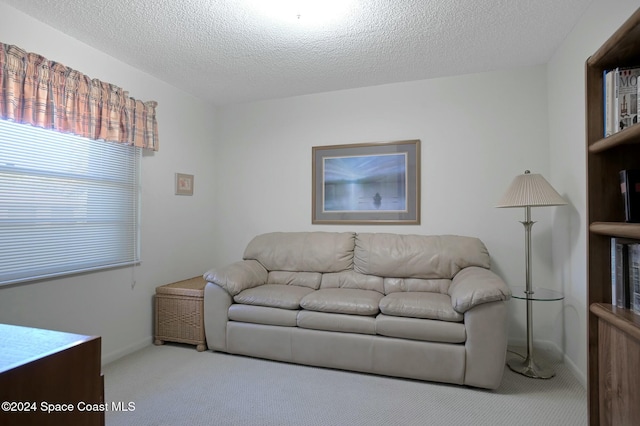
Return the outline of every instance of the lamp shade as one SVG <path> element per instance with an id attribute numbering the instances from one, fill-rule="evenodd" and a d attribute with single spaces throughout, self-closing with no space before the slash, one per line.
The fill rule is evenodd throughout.
<path id="1" fill-rule="evenodd" d="M 531 174 L 529 170 L 525 170 L 524 174 L 516 176 L 506 192 L 496 207 L 500 208 L 519 207 L 551 206 L 566 205 L 567 203 L 558 193 L 546 180 L 541 174 Z"/>

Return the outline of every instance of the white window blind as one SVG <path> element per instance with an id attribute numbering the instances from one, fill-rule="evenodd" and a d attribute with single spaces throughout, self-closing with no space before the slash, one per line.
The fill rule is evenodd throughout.
<path id="1" fill-rule="evenodd" d="M 93 140 L 3 120 L 0 120 L 0 285 L 14 283 L 131 264 L 139 261 L 139 176 L 141 149 L 120 144 Z"/>

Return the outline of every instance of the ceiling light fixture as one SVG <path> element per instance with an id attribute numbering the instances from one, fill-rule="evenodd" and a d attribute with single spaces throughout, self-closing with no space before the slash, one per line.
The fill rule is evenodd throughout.
<path id="1" fill-rule="evenodd" d="M 347 13 L 353 0 L 251 0 L 247 0 L 250 6 L 264 15 L 276 20 L 284 22 L 299 22 L 307 24 L 323 24 L 340 19 Z"/>

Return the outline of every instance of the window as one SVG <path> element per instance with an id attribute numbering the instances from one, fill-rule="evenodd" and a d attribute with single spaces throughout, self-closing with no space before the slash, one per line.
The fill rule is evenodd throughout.
<path id="1" fill-rule="evenodd" d="M 0 285 L 15 283 L 131 264 L 139 262 L 139 215 L 140 191 L 139 178 L 141 149 L 118 143 L 97 141 L 0 119 Z"/>

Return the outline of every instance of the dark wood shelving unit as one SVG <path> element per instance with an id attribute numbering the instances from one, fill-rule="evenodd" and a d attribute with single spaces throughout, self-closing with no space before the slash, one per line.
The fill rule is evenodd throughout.
<path id="1" fill-rule="evenodd" d="M 604 125 L 603 72 L 617 67 L 640 66 L 640 8 L 586 61 L 586 117 L 588 252 L 588 391 L 589 425 L 627 425 L 640 419 L 640 316 L 627 309 L 618 308 L 611 304 L 611 237 L 622 237 L 640 240 L 640 223 L 624 223 L 623 205 L 619 188 L 619 171 L 625 169 L 640 169 L 640 124 L 634 125 L 604 139 Z"/>

